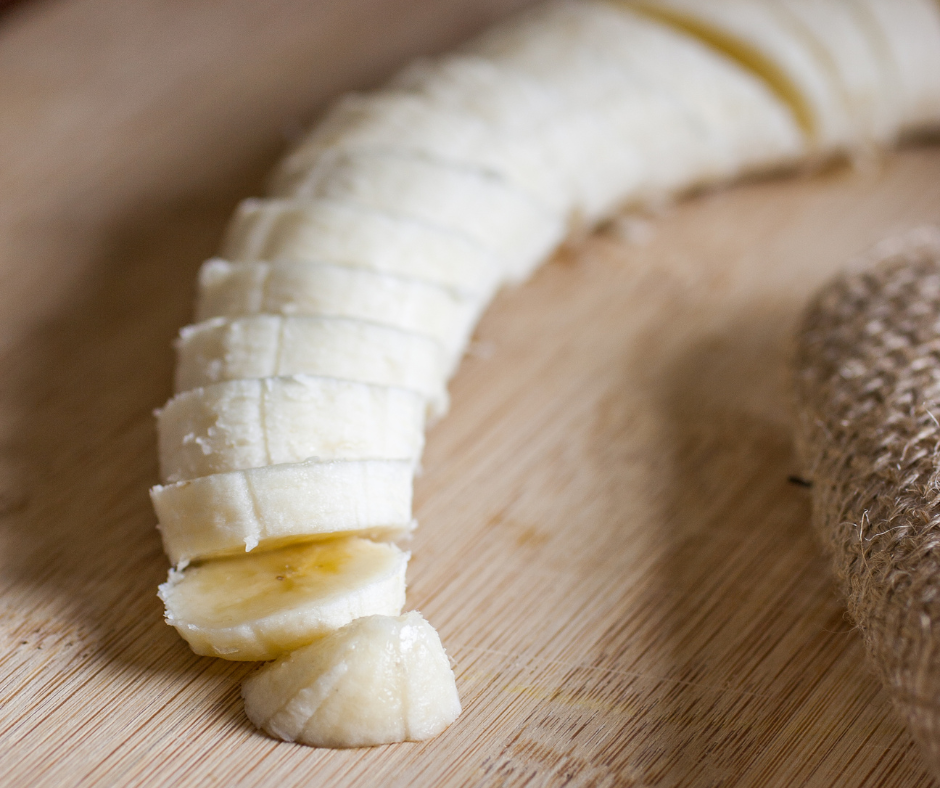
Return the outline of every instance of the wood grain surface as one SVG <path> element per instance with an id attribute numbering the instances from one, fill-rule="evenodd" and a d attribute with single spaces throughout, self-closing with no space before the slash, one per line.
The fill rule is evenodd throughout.
<path id="1" fill-rule="evenodd" d="M 448 732 L 430 743 L 331 753 L 273 741 L 254 731 L 243 714 L 238 685 L 251 666 L 196 657 L 164 622 L 155 589 L 167 572 L 146 491 L 157 479 L 153 410 L 171 393 L 172 336 L 190 318 L 195 269 L 212 252 L 236 200 L 256 192 L 288 135 L 340 90 L 375 84 L 410 56 L 449 47 L 514 5 L 506 0 L 209 1 L 40 0 L 11 7 L 0 20 L 0 784 L 6 786 L 498 786 L 931 786 L 912 744 L 867 670 L 859 637 L 845 617 L 810 529 L 807 492 L 795 484 L 786 371 L 793 319 L 815 287 L 881 236 L 940 219 L 940 148 L 919 146 L 864 166 L 735 186 L 687 199 L 656 216 L 625 218 L 557 255 L 530 283 L 496 299 L 453 386 L 452 414 L 431 431 L 415 504 L 421 527 L 414 540 L 408 602 L 435 623 L 456 663 L 465 712 Z"/>

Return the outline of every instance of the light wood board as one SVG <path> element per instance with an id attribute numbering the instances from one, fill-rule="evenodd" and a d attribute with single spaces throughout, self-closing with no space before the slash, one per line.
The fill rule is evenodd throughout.
<path id="1" fill-rule="evenodd" d="M 340 90 L 374 84 L 415 53 L 443 50 L 510 8 L 506 0 L 345 0 L 341 2 L 35 0 L 0 15 L 0 780 L 3 786 L 452 786 L 930 786 L 918 755 L 865 666 L 859 637 L 845 618 L 809 526 L 808 492 L 793 484 L 786 360 L 794 319 L 814 288 L 878 238 L 940 218 L 940 147 L 912 148 L 871 166 L 734 186 L 682 202 L 658 217 L 626 220 L 560 254 L 528 284 L 496 299 L 454 384 L 452 414 L 431 431 L 415 504 L 421 528 L 414 540 L 408 600 L 437 626 L 456 664 L 465 713 L 444 735 L 426 744 L 329 753 L 273 741 L 254 731 L 243 715 L 238 685 L 251 666 L 195 657 L 162 619 L 155 589 L 167 572 L 146 491 L 157 479 L 152 411 L 170 394 L 173 335 L 190 317 L 194 273 L 213 249 L 236 201 L 259 190 L 287 135 Z"/>

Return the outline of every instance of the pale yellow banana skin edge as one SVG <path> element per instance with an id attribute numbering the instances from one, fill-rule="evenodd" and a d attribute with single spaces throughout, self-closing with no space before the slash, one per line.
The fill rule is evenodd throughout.
<path id="1" fill-rule="evenodd" d="M 176 396 L 157 414 L 162 484 L 150 491 L 166 551 L 174 568 L 160 591 L 167 618 L 196 653 L 237 660 L 276 660 L 246 679 L 242 692 L 251 722 L 275 738 L 321 747 L 356 747 L 430 738 L 445 730 L 461 712 L 453 669 L 436 632 L 417 612 L 402 614 L 408 554 L 392 543 L 413 531 L 412 490 L 428 422 L 447 413 L 447 388 L 482 313 L 500 287 L 523 282 L 573 232 L 608 218 L 623 207 L 651 202 L 748 174 L 790 168 L 803 161 L 860 155 L 909 135 L 940 128 L 940 5 L 933 0 L 561 0 L 532 8 L 465 44 L 458 53 L 411 64 L 382 91 L 342 98 L 278 165 L 267 197 L 244 200 L 231 220 L 220 257 L 207 261 L 200 271 L 195 325 L 182 329 L 177 345 Z"/>

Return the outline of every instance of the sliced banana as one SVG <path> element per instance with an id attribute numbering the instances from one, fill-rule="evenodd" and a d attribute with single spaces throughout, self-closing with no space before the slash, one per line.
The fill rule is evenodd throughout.
<path id="1" fill-rule="evenodd" d="M 273 660 L 363 616 L 378 615 L 398 616 L 405 602 L 405 575 L 409 556 L 394 546 L 353 537 L 303 544 L 245 556 L 216 559 L 181 571 L 171 570 L 168 580 L 158 591 L 166 607 L 166 622 L 175 628 L 197 654 L 235 660 Z"/>
<path id="2" fill-rule="evenodd" d="M 337 316 L 370 321 L 429 337 L 443 345 L 447 358 L 448 378 L 459 362 L 485 302 L 425 282 L 350 268 L 290 262 L 235 263 L 212 258 L 200 269 L 197 320 L 202 321 L 215 316 L 236 317 L 261 313 L 318 316 Z"/>
<path id="3" fill-rule="evenodd" d="M 447 411 L 446 375 L 447 367 L 444 349 L 439 343 L 427 337 L 365 321 L 343 318 L 260 314 L 238 319 L 215 318 L 182 329 L 177 344 L 176 390 L 180 392 L 228 380 L 308 374 L 403 388 L 419 393 L 429 404 L 430 413 L 437 419 Z"/>
<path id="4" fill-rule="evenodd" d="M 420 395 L 409 390 L 306 375 L 296 375 L 271 378 L 232 380 L 178 394 L 157 412 L 160 465 L 164 484 L 221 473 L 278 464 L 302 462 L 307 459 L 407 459 L 416 464 L 423 448 L 425 403 Z"/>
<path id="5" fill-rule="evenodd" d="M 281 196 L 299 199 L 326 199 L 354 203 L 425 222 L 445 230 L 463 234 L 494 253 L 503 262 L 505 281 L 516 282 L 525 279 L 566 236 L 567 226 L 563 219 L 545 210 L 521 191 L 515 189 L 498 175 L 485 173 L 474 167 L 460 167 L 433 162 L 421 156 L 369 151 L 353 151 L 323 158 L 289 193 Z"/>
<path id="6" fill-rule="evenodd" d="M 248 199 L 240 204 L 229 225 L 223 247 L 223 256 L 234 261 L 285 260 L 342 265 L 421 280 L 463 292 L 485 301 L 490 299 L 503 278 L 503 268 L 499 260 L 484 247 L 463 236 L 403 215 L 394 215 L 371 207 L 332 200 Z"/>
<path id="7" fill-rule="evenodd" d="M 312 461 L 230 472 L 152 488 L 151 497 L 158 518 L 165 551 L 173 565 L 181 568 L 191 562 L 261 549 L 271 549 L 297 542 L 343 534 L 394 538 L 414 529 L 411 510 L 414 463 L 400 460 Z"/>
<path id="8" fill-rule="evenodd" d="M 400 617 L 374 616 L 361 618 L 315 642 L 264 667 L 244 681 L 242 691 L 248 718 L 275 738 L 321 747 L 345 748 L 424 740 L 437 735 L 452 723 L 461 712 L 453 671 L 436 631 L 415 611 Z"/>

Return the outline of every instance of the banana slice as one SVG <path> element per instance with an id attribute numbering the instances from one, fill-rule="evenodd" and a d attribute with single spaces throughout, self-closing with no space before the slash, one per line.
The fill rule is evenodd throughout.
<path id="1" fill-rule="evenodd" d="M 307 374 L 402 388 L 416 392 L 429 402 L 429 412 L 437 419 L 446 413 L 448 400 L 445 385 L 447 370 L 444 348 L 428 337 L 368 322 L 342 318 L 291 316 L 261 314 L 239 319 L 214 318 L 182 329 L 177 344 L 176 390 L 180 392 L 229 380 Z"/>
<path id="2" fill-rule="evenodd" d="M 162 480 L 171 483 L 215 474 L 279 464 L 301 462 L 309 458 L 330 459 L 407 459 L 416 464 L 423 448 L 425 402 L 419 394 L 403 389 L 304 375 L 234 380 L 188 391 L 174 397 L 156 413 Z"/>
<path id="3" fill-rule="evenodd" d="M 402 90 L 386 90 L 369 94 L 350 94 L 342 97 L 283 161 L 274 173 L 271 188 L 274 193 L 288 193 L 295 190 L 320 159 L 330 152 L 351 152 L 359 150 L 419 155 L 441 164 L 475 168 L 496 173 L 548 210 L 561 215 L 568 210 L 561 182 L 555 169 L 539 147 L 532 145 L 531 137 L 501 134 L 499 129 L 468 111 L 442 107 L 425 95 Z"/>
<path id="4" fill-rule="evenodd" d="M 443 345 L 447 358 L 446 367 L 448 378 L 458 364 L 485 302 L 420 281 L 349 268 L 291 262 L 233 263 L 214 258 L 203 265 L 199 275 L 199 297 L 197 305 L 197 320 L 202 321 L 214 316 L 235 317 L 262 313 L 315 316 L 337 316 L 369 321 L 429 337 Z"/>
<path id="5" fill-rule="evenodd" d="M 398 616 L 405 602 L 405 574 L 409 555 L 394 546 L 357 538 L 342 538 L 322 542 L 296 545 L 258 554 L 213 560 L 181 571 L 171 570 L 167 582 L 158 589 L 166 608 L 166 622 L 174 627 L 197 654 L 246 661 L 275 659 L 361 617 L 373 615 Z"/>
<path id="6" fill-rule="evenodd" d="M 503 262 L 505 281 L 516 282 L 523 280 L 543 261 L 565 237 L 567 228 L 564 220 L 542 209 L 538 204 L 497 176 L 469 167 L 445 166 L 422 157 L 379 152 L 356 151 L 324 158 L 285 196 L 303 199 L 322 198 L 354 203 L 425 222 L 445 230 L 465 235 L 492 252 Z"/>
<path id="7" fill-rule="evenodd" d="M 242 691 L 248 718 L 275 738 L 321 747 L 345 748 L 424 740 L 440 734 L 461 712 L 453 671 L 436 631 L 415 611 L 400 617 L 372 616 L 358 619 L 347 626 L 259 670 L 244 681 Z"/>
<path id="8" fill-rule="evenodd" d="M 584 112 L 607 127 L 607 137 L 560 140 L 550 159 L 569 173 L 581 209 L 589 221 L 601 218 L 625 200 L 658 195 L 705 182 L 734 176 L 751 169 L 775 167 L 794 161 L 804 148 L 803 137 L 790 111 L 765 85 L 719 54 L 686 35 L 653 20 L 603 2 L 559 2 L 540 6 L 519 17 L 514 24 L 500 26 L 471 45 L 472 51 L 508 69 L 521 71 L 531 78 L 559 91 L 571 109 Z M 548 138 L 559 131 L 558 123 L 546 128 Z M 577 136 L 591 133 L 586 124 Z"/>
<path id="9" fill-rule="evenodd" d="M 826 59 L 831 73 L 847 98 L 850 111 L 861 138 L 879 144 L 887 144 L 897 136 L 900 128 L 900 105 L 893 87 L 888 63 L 884 62 L 877 43 L 864 19 L 858 0 L 778 0 L 780 9 L 793 17 L 803 36 L 817 48 L 829 55 Z"/>
<path id="10" fill-rule="evenodd" d="M 845 95 L 830 68 L 828 53 L 816 47 L 804 37 L 792 17 L 783 11 L 774 0 L 714 0 L 704 3 L 699 0 L 636 0 L 631 5 L 679 27 L 714 45 L 760 76 L 787 102 L 811 137 L 817 151 L 825 154 L 851 149 L 858 144 L 860 136 Z"/>
<path id="11" fill-rule="evenodd" d="M 393 539 L 414 529 L 411 512 L 413 465 L 411 461 L 381 460 L 351 461 L 311 461 L 230 472 L 152 488 L 151 497 L 157 515 L 164 548 L 172 564 L 180 568 L 193 561 L 247 552 L 259 548 L 267 550 L 294 543 L 338 535 L 364 535 Z"/>
<path id="12" fill-rule="evenodd" d="M 937 127 L 940 123 L 940 61 L 940 5 L 934 0 L 857 0 L 857 7 L 871 20 L 876 35 L 880 35 L 895 76 L 900 107 L 902 131 L 920 131 Z"/>
<path id="13" fill-rule="evenodd" d="M 287 260 L 342 265 L 416 279 L 468 293 L 487 302 L 503 279 L 503 267 L 499 260 L 484 247 L 460 235 L 402 215 L 392 215 L 373 208 L 331 200 L 302 201 L 277 199 L 247 199 L 240 204 L 229 225 L 223 247 L 223 256 L 235 261 Z"/>

